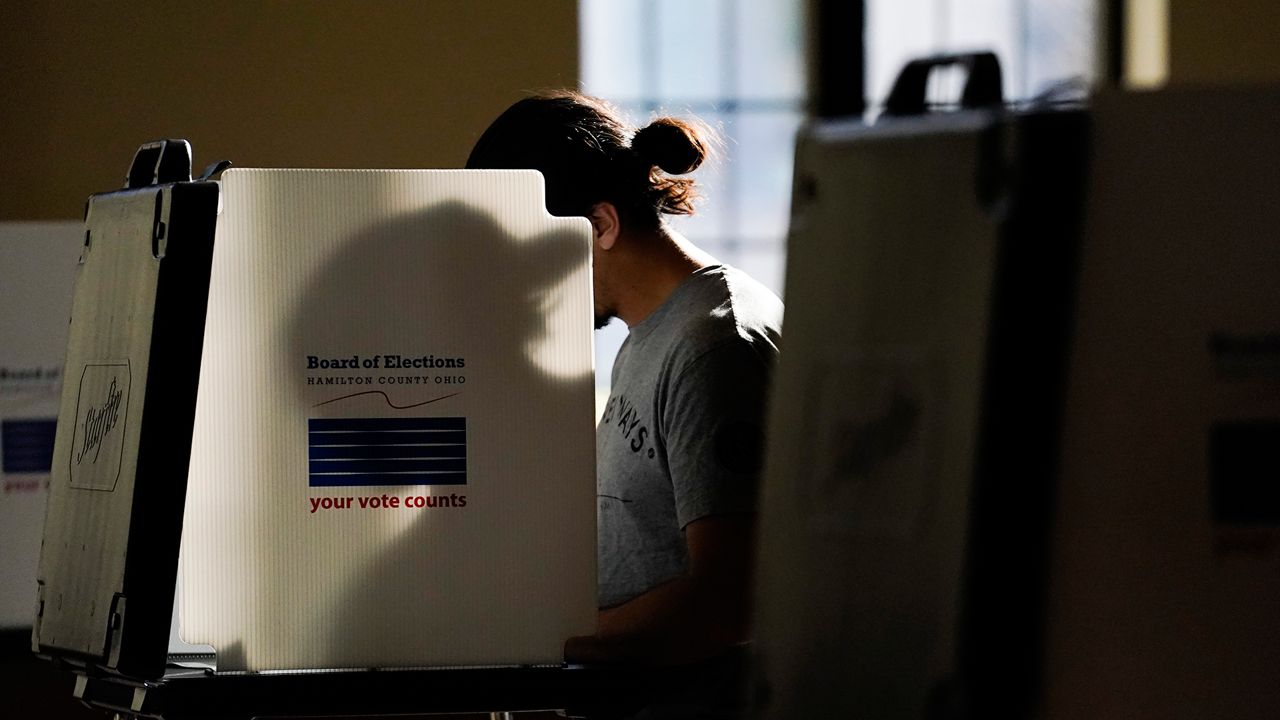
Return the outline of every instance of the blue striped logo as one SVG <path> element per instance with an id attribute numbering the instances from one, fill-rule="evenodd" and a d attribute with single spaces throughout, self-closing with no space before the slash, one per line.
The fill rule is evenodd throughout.
<path id="1" fill-rule="evenodd" d="M 344 418 L 308 419 L 309 485 L 313 487 L 419 485 L 466 485 L 466 419 L 461 417 L 435 418 Z"/>
<path id="2" fill-rule="evenodd" d="M 0 452 L 3 456 L 0 465 L 5 473 L 41 473 L 46 474 L 51 471 L 57 420 L 5 420 L 0 423 Z"/>

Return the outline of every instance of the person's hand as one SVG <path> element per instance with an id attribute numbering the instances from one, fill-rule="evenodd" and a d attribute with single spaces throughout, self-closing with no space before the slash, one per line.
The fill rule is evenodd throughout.
<path id="1" fill-rule="evenodd" d="M 571 637 L 565 642 L 564 651 L 565 662 L 575 664 L 598 664 L 617 661 L 617 657 L 608 651 L 607 644 L 596 635 Z"/>

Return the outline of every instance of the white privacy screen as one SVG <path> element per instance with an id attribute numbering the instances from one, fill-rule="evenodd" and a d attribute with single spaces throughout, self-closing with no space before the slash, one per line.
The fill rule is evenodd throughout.
<path id="1" fill-rule="evenodd" d="M 219 671 L 560 663 L 565 638 L 593 632 L 595 611 L 595 485 L 590 227 L 585 219 L 552 218 L 544 209 L 541 175 L 522 171 L 390 171 L 230 170 L 223 177 L 182 547 L 180 629 L 183 640 L 215 646 Z"/>

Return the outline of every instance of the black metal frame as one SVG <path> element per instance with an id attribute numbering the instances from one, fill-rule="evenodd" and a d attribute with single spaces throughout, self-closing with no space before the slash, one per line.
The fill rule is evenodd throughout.
<path id="1" fill-rule="evenodd" d="M 246 673 L 218 674 L 207 670 L 171 668 L 160 681 L 140 681 L 106 675 L 76 674 L 75 697 L 94 708 L 128 717 L 167 720 L 247 720 L 251 718 L 292 717 L 394 716 L 466 713 L 560 711 L 569 716 L 604 720 L 629 716 L 658 697 L 671 698 L 696 689 L 689 673 L 677 669 L 657 670 L 620 666 L 608 667 L 566 666 L 325 671 L 286 673 Z"/>

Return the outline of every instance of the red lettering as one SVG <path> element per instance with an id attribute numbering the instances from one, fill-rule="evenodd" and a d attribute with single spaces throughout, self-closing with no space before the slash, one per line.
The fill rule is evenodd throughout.
<path id="1" fill-rule="evenodd" d="M 309 498 L 310 504 L 310 513 L 314 513 L 318 510 L 347 509 L 351 507 L 351 497 L 323 497 L 317 498 L 313 497 Z"/>

